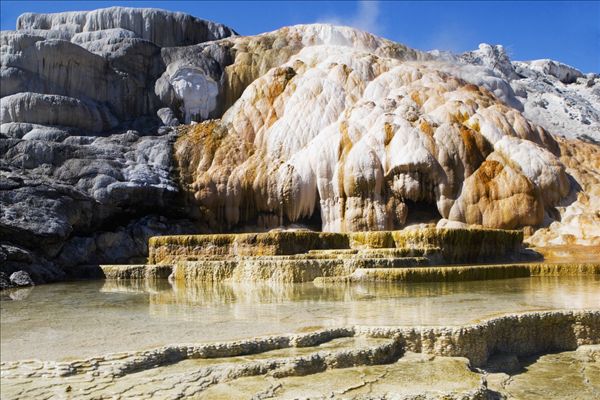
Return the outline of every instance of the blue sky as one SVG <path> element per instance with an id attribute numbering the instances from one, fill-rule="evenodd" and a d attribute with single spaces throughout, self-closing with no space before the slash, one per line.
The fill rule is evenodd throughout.
<path id="1" fill-rule="evenodd" d="M 233 28 L 241 34 L 248 35 L 273 30 L 282 26 L 302 23 L 327 22 L 355 26 L 421 50 L 440 49 L 458 52 L 477 48 L 480 42 L 505 45 L 513 60 L 525 60 L 541 58 L 552 58 L 574 66 L 586 72 L 600 72 L 600 2 L 596 1 L 513 1 L 378 1 L 347 2 L 273 1 L 236 2 L 151 1 L 17 1 L 1 0 L 1 29 L 14 29 L 16 19 L 22 12 L 56 12 L 70 10 L 86 10 L 116 5 L 136 7 L 152 7 L 185 12 L 203 18 L 223 23 Z"/>

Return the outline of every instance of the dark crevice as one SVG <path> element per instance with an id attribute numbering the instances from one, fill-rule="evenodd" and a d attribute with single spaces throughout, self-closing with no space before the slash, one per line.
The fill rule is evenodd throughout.
<path id="1" fill-rule="evenodd" d="M 418 223 L 437 223 L 442 217 L 439 212 L 436 205 L 437 204 L 420 201 L 417 202 L 409 200 L 405 200 L 404 203 L 406 204 L 408 212 L 407 213 L 406 225 Z"/>

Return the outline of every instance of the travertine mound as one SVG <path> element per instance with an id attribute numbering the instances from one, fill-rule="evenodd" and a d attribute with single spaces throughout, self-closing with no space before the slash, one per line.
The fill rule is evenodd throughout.
<path id="1" fill-rule="evenodd" d="M 255 80 L 220 120 L 206 121 L 189 129 L 176 143 L 176 153 L 182 180 L 211 226 L 259 225 L 268 228 L 320 217 L 322 230 L 335 232 L 394 229 L 404 226 L 409 215 L 424 211 L 429 213 L 427 223 L 441 218 L 493 228 L 509 229 L 540 224 L 571 188 L 559 156 L 558 144 L 544 129 L 532 124 L 517 111 L 500 102 L 492 93 L 443 71 L 446 66 L 438 61 L 410 62 L 342 46 L 321 45 L 305 48 L 287 62 Z"/>
<path id="2" fill-rule="evenodd" d="M 94 32 L 115 29 L 127 30 L 139 37 L 152 42 L 162 47 L 190 45 L 202 42 L 218 39 L 235 34 L 233 30 L 221 24 L 200 19 L 187 14 L 156 9 L 148 9 L 117 7 L 112 7 L 90 11 L 81 11 L 46 14 L 24 13 L 17 19 L 17 30 L 44 30 L 65 32 L 75 38 L 74 42 L 81 41 L 82 36 L 76 36 L 82 32 Z M 92 36 L 86 36 L 98 38 L 97 33 Z"/>
<path id="3" fill-rule="evenodd" d="M 112 113 L 121 121 L 144 115 L 152 115 L 159 109 L 161 104 L 154 94 L 153 83 L 164 71 L 165 67 L 160 54 L 161 47 L 189 45 L 222 38 L 236 33 L 223 25 L 197 19 L 185 14 L 152 9 L 138 9 L 115 7 L 87 12 L 75 12 L 52 14 L 24 14 L 18 19 L 16 31 L 2 31 L 2 97 L 17 93 L 28 92 L 63 95 L 90 102 L 108 104 Z M 26 113 L 32 107 L 13 107 L 10 121 L 3 118 L 2 122 L 36 122 Z M 91 121 L 83 116 L 72 116 L 77 122 L 63 118 L 42 122 L 48 125 L 80 126 Z M 95 131 L 106 131 L 113 127 L 97 126 Z M 56 103 L 54 108 L 62 109 L 62 103 Z"/>
<path id="4" fill-rule="evenodd" d="M 155 90 L 157 95 L 165 104 L 169 104 L 184 122 L 199 121 L 211 117 L 219 117 L 237 100 L 251 83 L 275 67 L 281 66 L 304 48 L 323 45 L 356 49 L 402 60 L 431 59 L 429 55 L 409 48 L 403 45 L 352 28 L 319 24 L 284 27 L 276 31 L 254 36 L 228 38 L 214 42 L 204 43 L 194 46 L 167 48 L 163 50 L 162 56 L 167 67 L 161 78 L 157 80 Z"/>
<path id="5" fill-rule="evenodd" d="M 147 253 L 147 238 L 157 234 L 198 231 L 182 210 L 177 182 L 172 175 L 172 144 L 177 134 L 166 128 L 159 129 L 160 120 L 155 114 L 163 105 L 154 93 L 154 82 L 165 70 L 161 55 L 161 46 L 189 45 L 233 35 L 234 31 L 222 25 L 181 14 L 158 10 L 114 7 L 95 11 L 52 14 L 24 14 L 18 19 L 16 31 L 1 32 L 0 175 L 0 262 L 5 273 L 23 269 L 29 271 L 37 282 L 59 279 L 70 275 L 69 266 L 102 262 L 128 262 Z"/>

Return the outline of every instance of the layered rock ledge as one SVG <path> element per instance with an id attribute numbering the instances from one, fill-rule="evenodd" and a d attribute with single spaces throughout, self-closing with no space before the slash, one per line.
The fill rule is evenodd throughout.
<path id="1" fill-rule="evenodd" d="M 398 231 L 335 233 L 304 231 L 279 231 L 266 233 L 244 234 L 189 235 L 152 237 L 149 241 L 150 264 L 174 265 L 172 279 L 186 281 L 209 281 L 232 280 L 242 281 L 307 282 L 319 277 L 348 276 L 363 269 L 401 269 L 420 266 L 522 259 L 528 256 L 522 249 L 522 231 L 513 231 L 474 229 L 440 229 L 430 228 Z M 138 268 L 131 266 L 132 271 Z"/>
<path id="2" fill-rule="evenodd" d="M 520 231 L 513 231 L 485 229 L 441 229 L 430 228 L 411 230 L 338 233 L 303 231 L 278 231 L 265 233 L 164 236 L 149 238 L 149 262 L 154 263 L 161 263 L 207 257 L 248 256 L 274 256 L 312 254 L 315 258 L 331 249 L 331 255 L 352 255 L 359 251 L 389 252 L 389 256 L 414 255 L 424 255 L 430 253 L 439 253 L 441 262 L 450 263 L 479 261 L 510 256 L 520 251 L 524 234 Z"/>
<path id="3" fill-rule="evenodd" d="M 285 283 L 315 282 L 321 284 L 346 282 L 446 282 L 516 278 L 538 276 L 594 276 L 600 274 L 600 263 L 587 247 L 570 249 L 560 247 L 544 252 L 551 259 L 542 261 L 539 253 L 522 247 L 522 231 L 470 229 L 431 229 L 373 232 L 331 233 L 304 231 L 283 231 L 264 233 L 162 236 L 149 239 L 150 264 L 128 265 L 101 265 L 99 275 L 107 279 L 141 279 L 154 280 L 168 277 L 184 284 L 203 282 L 262 282 Z"/>
<path id="4" fill-rule="evenodd" d="M 600 310 L 574 312 L 560 311 L 509 315 L 462 327 L 375 327 L 359 326 L 328 329 L 302 334 L 265 337 L 226 343 L 174 345 L 143 351 L 113 354 L 69 362 L 49 362 L 29 361 L 5 362 L 1 363 L 3 388 L 18 398 L 31 395 L 43 396 L 52 393 L 56 384 L 69 385 L 66 391 L 85 397 L 104 392 L 146 396 L 150 393 L 168 393 L 173 397 L 200 396 L 226 383 L 243 391 L 245 378 L 258 377 L 278 380 L 296 376 L 313 376 L 330 371 L 382 365 L 402 365 L 409 370 L 415 361 L 409 353 L 414 352 L 437 357 L 463 357 L 468 360 L 465 366 L 482 368 L 479 372 L 511 371 L 518 357 L 544 354 L 550 352 L 565 351 L 600 343 Z M 494 398 L 484 378 L 474 392 L 461 398 L 477 399 Z M 592 346 L 590 363 L 597 362 L 597 354 Z M 271 394 L 263 397 L 275 397 L 278 388 L 273 386 Z M 416 364 L 434 360 L 434 358 L 421 358 Z M 328 344 L 342 340 L 330 348 Z M 408 356 L 408 362 L 403 362 L 403 356 Z M 342 341 L 352 337 L 355 341 Z M 449 378 L 457 378 L 452 372 Z"/>

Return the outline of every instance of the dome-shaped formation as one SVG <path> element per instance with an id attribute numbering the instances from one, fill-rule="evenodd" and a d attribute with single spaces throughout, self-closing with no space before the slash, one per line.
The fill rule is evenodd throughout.
<path id="1" fill-rule="evenodd" d="M 486 89 L 470 84 L 446 71 L 453 70 L 447 64 L 437 61 L 406 61 L 385 55 L 375 49 L 367 51 L 340 45 L 306 46 L 288 61 L 254 80 L 221 119 L 206 121 L 192 127 L 177 141 L 176 152 L 183 182 L 193 194 L 201 213 L 214 226 L 254 225 L 272 227 L 311 220 L 319 214 L 324 231 L 383 230 L 401 228 L 415 212 L 425 222 L 442 218 L 494 228 L 512 228 L 540 224 L 545 215 L 571 190 L 564 167 L 558 159 L 558 145 L 545 130 L 531 123 L 516 110 L 507 106 Z"/>

